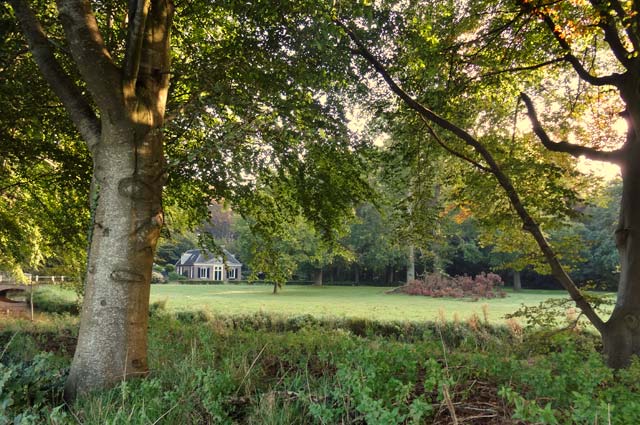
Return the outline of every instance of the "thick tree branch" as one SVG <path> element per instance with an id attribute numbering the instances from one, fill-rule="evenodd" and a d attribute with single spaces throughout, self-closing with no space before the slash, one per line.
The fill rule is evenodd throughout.
<path id="1" fill-rule="evenodd" d="M 150 5 L 150 0 L 129 0 L 129 21 L 127 45 L 124 62 L 123 85 L 126 95 L 133 95 L 135 92 L 135 86 L 138 74 L 142 52 L 142 48 L 144 40 L 145 26 Z"/>
<path id="2" fill-rule="evenodd" d="M 601 86 L 608 85 L 619 86 L 622 82 L 622 76 L 617 73 L 605 76 L 595 76 L 590 73 L 573 53 L 571 47 L 565 38 L 560 28 L 549 15 L 541 12 L 540 10 L 534 9 L 533 5 L 525 0 L 519 0 L 519 4 L 522 9 L 534 15 L 541 17 L 544 23 L 551 32 L 562 49 L 566 52 L 565 56 L 565 60 L 570 63 L 579 77 L 594 86 Z M 628 63 L 625 55 L 624 60 Z"/>
<path id="3" fill-rule="evenodd" d="M 598 25 L 604 32 L 604 40 L 608 43 L 617 59 L 628 69 L 631 62 L 629 58 L 629 52 L 625 47 L 620 37 L 614 17 L 610 13 L 614 11 L 624 26 L 625 15 L 624 11 L 620 3 L 616 1 L 612 2 L 608 0 L 604 2 L 600 0 L 590 0 L 591 5 L 598 11 L 600 18 Z M 626 32 L 633 46 L 637 49 L 637 40 L 631 26 L 627 26 Z"/>
<path id="4" fill-rule="evenodd" d="M 564 58 L 568 62 L 571 64 L 575 71 L 581 79 L 594 86 L 602 86 L 609 85 L 618 87 L 622 82 L 623 78 L 623 74 L 615 73 L 604 76 L 594 76 L 587 70 L 578 58 L 571 53 L 567 53 Z"/>
<path id="5" fill-rule="evenodd" d="M 630 66 L 631 62 L 629 58 L 629 51 L 624 46 L 619 36 L 615 22 L 611 16 L 602 14 L 601 19 L 598 25 L 604 32 L 604 39 L 610 47 L 612 52 L 619 62 L 624 65 L 627 70 Z"/>
<path id="6" fill-rule="evenodd" d="M 121 110 L 121 78 L 120 71 L 113 62 L 110 54 L 106 48 L 91 7 L 87 0 L 58 0 L 58 8 L 60 16 L 73 58 L 94 100 L 102 113 L 111 113 L 115 115 Z"/>
<path id="7" fill-rule="evenodd" d="M 138 69 L 135 84 L 135 93 L 125 93 L 128 106 L 137 109 L 143 105 L 147 112 L 151 114 L 152 122 L 148 123 L 154 127 L 160 127 L 164 121 L 164 117 L 170 78 L 170 38 L 174 7 L 172 0 L 150 0 L 148 8 L 148 12 L 145 20 L 141 46 L 138 55 Z"/>
<path id="8" fill-rule="evenodd" d="M 54 92 L 61 100 L 71 119 L 90 149 L 100 141 L 100 124 L 99 120 L 86 99 L 82 95 L 78 87 L 57 61 L 47 37 L 44 31 L 26 0 L 10 0 L 13 8 L 34 59 L 43 76 Z"/>
<path id="9" fill-rule="evenodd" d="M 624 150 L 606 151 L 601 151 L 597 149 L 569 143 L 565 141 L 559 142 L 552 141 L 542 126 L 538 118 L 533 104 L 531 100 L 524 92 L 519 95 L 527 107 L 527 114 L 532 124 L 534 132 L 538 137 L 544 146 L 549 150 L 556 152 L 562 152 L 567 153 L 575 157 L 584 156 L 593 160 L 603 161 L 620 164 L 624 161 Z"/>
<path id="10" fill-rule="evenodd" d="M 640 50 L 640 40 L 637 33 L 634 29 L 633 23 L 635 18 L 626 13 L 623 8 L 621 3 L 617 0 L 609 0 L 613 9 L 616 13 L 624 29 L 627 36 L 631 42 L 635 51 Z"/>
<path id="11" fill-rule="evenodd" d="M 394 80 L 384 66 L 375 58 L 352 30 L 341 21 L 335 19 L 335 23 L 343 29 L 358 48 L 360 56 L 366 60 L 386 82 L 391 91 L 399 97 L 407 106 L 415 111 L 425 119 L 452 133 L 476 151 L 483 159 L 505 192 L 512 206 L 523 223 L 523 229 L 527 231 L 533 236 L 551 269 L 554 276 L 567 291 L 578 307 L 599 331 L 604 332 L 605 324 L 582 294 L 575 284 L 565 271 L 553 250 L 542 233 L 538 225 L 525 208 L 515 188 L 508 177 L 503 171 L 486 147 L 466 131 L 428 109 L 404 91 Z"/>

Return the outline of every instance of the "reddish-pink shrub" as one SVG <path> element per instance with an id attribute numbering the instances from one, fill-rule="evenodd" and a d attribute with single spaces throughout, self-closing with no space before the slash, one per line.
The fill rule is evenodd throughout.
<path id="1" fill-rule="evenodd" d="M 435 273 L 425 275 L 420 279 L 416 279 L 411 281 L 403 287 L 399 288 L 401 292 L 411 295 L 427 296 L 436 298 L 445 297 L 461 298 L 468 297 L 476 301 L 481 298 L 485 298 L 506 297 L 506 293 L 502 291 L 503 281 L 499 275 L 492 273 L 481 273 L 472 278 L 466 275 L 450 277 Z"/>

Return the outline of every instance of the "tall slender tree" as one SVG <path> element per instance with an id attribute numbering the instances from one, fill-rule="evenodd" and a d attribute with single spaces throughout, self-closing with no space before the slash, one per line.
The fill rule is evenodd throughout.
<path id="1" fill-rule="evenodd" d="M 602 336 L 608 363 L 614 368 L 629 364 L 632 355 L 640 354 L 640 252 L 638 245 L 640 174 L 640 125 L 639 70 L 640 28 L 637 19 L 640 7 L 636 2 L 601 1 L 579 2 L 565 1 L 551 2 L 522 0 L 517 2 L 479 2 L 472 4 L 441 4 L 429 1 L 410 3 L 390 2 L 382 5 L 377 12 L 394 31 L 388 31 L 374 42 L 365 38 L 372 27 L 380 35 L 379 27 L 354 26 L 338 18 L 336 22 L 352 40 L 354 50 L 374 71 L 410 112 L 417 114 L 425 123 L 425 130 L 437 144 L 478 171 L 481 179 L 491 176 L 504 191 L 512 212 L 535 241 L 557 279 Z M 602 319 L 565 271 L 540 224 L 545 222 L 543 211 L 570 212 L 572 194 L 562 185 L 570 180 L 564 169 L 571 169 L 567 159 L 558 153 L 614 163 L 621 167 L 623 184 L 620 218 L 615 237 L 620 256 L 621 270 L 617 301 L 612 316 L 607 320 Z M 556 142 L 546 131 L 537 113 L 534 101 L 523 91 L 519 96 L 537 138 L 549 153 L 544 153 L 529 138 L 510 136 L 503 128 L 490 126 L 508 123 L 505 105 L 514 108 L 518 90 L 531 90 L 543 81 L 547 90 L 537 90 L 537 95 L 556 105 L 569 105 L 555 116 L 561 135 L 590 139 L 582 143 L 569 141 Z M 605 143 L 593 126 L 584 131 L 595 119 L 576 120 L 578 114 L 587 114 L 590 101 L 606 99 L 609 104 L 616 104 L 608 95 L 616 93 L 628 124 L 626 138 L 621 147 Z M 446 73 L 434 72 L 427 62 L 428 58 L 439 57 Z M 452 101 L 439 109 L 435 95 L 441 91 Z M 562 103 L 557 94 L 568 91 L 570 101 Z M 451 26 L 435 31 L 441 24 L 447 21 Z M 549 177 L 533 183 L 543 173 Z M 505 102 L 510 93 L 513 100 Z"/>

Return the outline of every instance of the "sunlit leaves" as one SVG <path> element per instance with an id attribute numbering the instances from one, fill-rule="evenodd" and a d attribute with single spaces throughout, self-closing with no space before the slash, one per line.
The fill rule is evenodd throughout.
<path id="1" fill-rule="evenodd" d="M 58 273 L 77 276 L 84 262 L 88 221 L 87 194 L 90 182 L 91 162 L 86 149 L 66 116 L 61 104 L 41 79 L 24 43 L 10 9 L 4 3 L 0 8 L 0 115 L 0 268 L 17 272 L 37 270 L 45 267 Z M 55 4 L 44 1 L 40 8 L 42 22 L 52 25 L 50 34 L 56 45 L 56 52 L 65 67 L 68 63 L 64 55 L 60 27 L 56 25 Z"/>
<path id="2" fill-rule="evenodd" d="M 248 5 L 240 2 L 220 1 L 212 5 L 206 2 L 190 4 L 177 12 L 174 37 L 175 73 L 169 110 L 167 153 L 170 158 L 169 202 L 177 202 L 184 208 L 193 209 L 195 201 L 204 204 L 211 198 L 228 201 L 235 211 L 261 224 L 253 226 L 265 235 L 277 235 L 281 226 L 301 213 L 316 226 L 324 237 L 332 239 L 357 202 L 367 196 L 368 190 L 364 177 L 362 158 L 364 143 L 347 130 L 344 110 L 348 93 L 358 92 L 358 80 L 350 80 L 348 46 L 329 18 L 329 12 L 313 2 L 291 1 L 275 4 L 268 2 Z"/>

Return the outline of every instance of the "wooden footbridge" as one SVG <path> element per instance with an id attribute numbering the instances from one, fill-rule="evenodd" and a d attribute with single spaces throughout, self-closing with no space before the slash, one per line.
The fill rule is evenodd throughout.
<path id="1" fill-rule="evenodd" d="M 0 312 L 6 314 L 27 314 L 30 310 L 27 301 L 29 291 L 32 289 L 31 285 L 5 284 L 0 283 Z M 23 300 L 16 300 L 9 298 L 9 293 L 13 294 L 20 293 L 25 296 Z"/>

